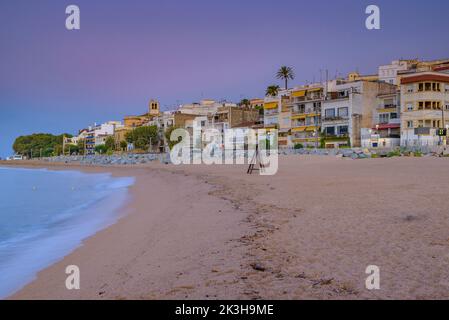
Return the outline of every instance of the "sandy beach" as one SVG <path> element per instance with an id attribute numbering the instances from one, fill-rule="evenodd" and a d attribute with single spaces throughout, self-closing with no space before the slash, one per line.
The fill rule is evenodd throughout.
<path id="1" fill-rule="evenodd" d="M 69 167 L 89 172 L 111 172 L 114 176 L 136 176 L 136 184 L 130 188 L 131 202 L 122 212 L 122 218 L 114 225 L 85 240 L 83 245 L 58 262 L 38 274 L 37 279 L 15 294 L 10 299 L 445 299 L 449 298 L 449 212 L 447 208 L 447 191 L 449 187 L 449 159 L 432 157 L 353 160 L 331 157 L 303 156 L 282 156 L 279 162 L 279 172 L 274 176 L 245 175 L 246 166 L 164 165 L 158 162 L 134 166 L 96 167 L 34 163 L 28 165 L 56 169 Z M 65 266 L 74 264 L 81 268 L 81 290 L 66 290 L 65 285 Z M 376 265 L 380 268 L 381 290 L 368 291 L 365 287 L 367 265 Z"/>

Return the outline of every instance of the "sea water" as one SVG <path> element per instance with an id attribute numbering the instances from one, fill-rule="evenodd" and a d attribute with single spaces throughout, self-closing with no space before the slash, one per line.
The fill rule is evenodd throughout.
<path id="1" fill-rule="evenodd" d="M 0 168 L 0 298 L 4 298 L 18 290 L 36 277 L 37 272 L 61 259 L 81 244 L 82 240 L 113 223 L 118 219 L 120 207 L 124 206 L 128 198 L 128 187 L 134 183 L 134 178 L 128 177 L 113 177 L 109 174 L 94 174 L 75 171 L 54 171 L 43 169 Z"/>

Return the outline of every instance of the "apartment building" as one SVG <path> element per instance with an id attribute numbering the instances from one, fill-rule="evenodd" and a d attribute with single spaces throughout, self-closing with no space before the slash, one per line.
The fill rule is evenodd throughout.
<path id="1" fill-rule="evenodd" d="M 399 82 L 398 76 L 399 72 L 403 71 L 407 71 L 411 69 L 418 64 L 419 60 L 394 60 L 391 64 L 379 66 L 378 73 L 379 81 L 384 82 L 391 83 L 389 84 L 399 85 L 400 81 Z"/>
<path id="2" fill-rule="evenodd" d="M 278 137 L 278 147 L 283 148 L 292 147 L 291 134 L 291 128 L 292 122 L 291 118 L 292 114 L 292 107 L 291 90 L 283 90 L 279 92 L 280 99 L 279 110 Z"/>
<path id="3" fill-rule="evenodd" d="M 202 116 L 206 116 L 211 115 L 217 112 L 219 108 L 224 107 L 237 107 L 237 104 L 224 101 L 218 102 L 212 99 L 204 99 L 199 102 L 188 104 L 183 104 L 178 108 L 178 112 L 182 113 L 195 115 Z"/>
<path id="4" fill-rule="evenodd" d="M 449 74 L 431 71 L 427 71 L 403 76 L 401 80 L 401 146 L 429 146 L 446 145 L 446 137 L 438 136 L 437 129 L 444 128 L 449 128 Z"/>
<path id="5" fill-rule="evenodd" d="M 116 130 L 119 130 L 124 127 L 120 121 L 109 121 L 102 124 L 95 124 L 87 129 L 83 129 L 80 133 L 80 137 L 85 141 L 85 154 L 94 154 L 96 146 L 104 144 L 106 138 L 110 136 L 114 136 Z"/>
<path id="6" fill-rule="evenodd" d="M 291 125 L 291 136 L 292 144 L 295 145 L 299 144 L 305 147 L 319 147 L 321 124 L 321 109 L 324 98 L 324 90 L 322 84 L 316 84 L 307 86 L 294 88 L 292 92 Z"/>
<path id="7" fill-rule="evenodd" d="M 269 129 L 279 129 L 279 121 L 281 102 L 280 96 L 276 96 L 269 96 L 265 97 L 264 102 L 264 128 Z"/>
<path id="8" fill-rule="evenodd" d="M 263 127 L 266 129 L 278 129 L 278 144 L 279 148 L 283 148 L 292 147 L 291 134 L 291 126 L 292 122 L 291 118 L 292 100 L 291 94 L 292 90 L 288 89 L 279 91 L 278 96 L 268 96 L 264 98 L 263 121 Z"/>
<path id="9" fill-rule="evenodd" d="M 376 81 L 351 81 L 338 79 L 329 82 L 327 86 L 327 91 L 325 99 L 322 103 L 321 124 L 322 128 L 324 147 L 329 148 L 352 147 L 361 147 L 362 143 L 361 133 L 363 128 L 371 128 L 373 121 L 373 111 L 376 105 L 378 95 L 391 90 L 392 84 Z"/>
<path id="10" fill-rule="evenodd" d="M 390 92 L 382 92 L 377 97 L 377 104 L 373 111 L 373 122 L 371 128 L 362 128 L 362 147 L 367 148 L 392 148 L 400 145 L 400 126 L 401 128 L 400 116 L 401 112 L 400 107 L 400 94 L 399 87 L 393 85 Z"/>

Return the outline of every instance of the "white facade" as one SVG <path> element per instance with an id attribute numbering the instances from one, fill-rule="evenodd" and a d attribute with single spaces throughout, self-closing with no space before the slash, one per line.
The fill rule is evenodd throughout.
<path id="1" fill-rule="evenodd" d="M 342 139 L 346 137 L 350 138 L 352 144 L 354 144 L 355 137 L 359 133 L 356 131 L 361 129 L 359 125 L 354 121 L 358 120 L 353 118 L 361 117 L 363 112 L 362 99 L 363 82 L 361 81 L 345 83 L 340 83 L 333 81 L 328 84 L 328 90 L 327 99 L 323 101 L 321 115 L 322 132 L 331 137 L 334 136 L 334 141 L 331 138 L 326 141 L 327 146 L 339 147 L 347 145 L 347 140 Z"/>
<path id="2" fill-rule="evenodd" d="M 95 136 L 104 135 L 113 135 L 115 131 L 116 128 L 124 127 L 120 121 L 110 121 L 99 125 L 95 125 L 90 129 L 95 132 L 94 133 Z"/>
<path id="3" fill-rule="evenodd" d="M 392 64 L 387 65 L 379 66 L 378 73 L 379 77 L 379 81 L 386 82 L 388 83 L 397 85 L 398 83 L 398 72 L 400 71 L 404 71 L 408 70 L 411 66 L 412 63 L 417 61 L 409 60 L 396 60 L 391 63 Z"/>
<path id="4" fill-rule="evenodd" d="M 233 103 L 223 102 L 217 102 L 214 100 L 205 99 L 200 101 L 199 103 L 185 104 L 179 107 L 178 111 L 185 114 L 189 114 L 203 116 L 210 115 L 216 113 L 220 107 L 237 107 L 237 105 Z"/>

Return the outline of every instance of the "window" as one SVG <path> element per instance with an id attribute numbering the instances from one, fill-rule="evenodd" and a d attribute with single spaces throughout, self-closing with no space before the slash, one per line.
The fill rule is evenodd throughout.
<path id="1" fill-rule="evenodd" d="M 334 118 L 335 116 L 335 109 L 326 109 L 325 112 L 325 118 Z"/>
<path id="2" fill-rule="evenodd" d="M 305 124 L 305 121 L 303 120 L 296 120 L 297 121 L 293 124 L 297 127 L 306 125 Z"/>
<path id="3" fill-rule="evenodd" d="M 335 127 L 326 127 L 325 130 L 325 134 L 329 136 L 331 136 L 335 135 Z"/>
<path id="4" fill-rule="evenodd" d="M 398 114 L 396 113 L 390 113 L 390 119 L 398 119 Z"/>
<path id="5" fill-rule="evenodd" d="M 419 83 L 418 90 L 420 92 L 424 91 L 424 84 L 423 83 Z"/>
<path id="6" fill-rule="evenodd" d="M 411 103 L 407 103 L 406 105 L 407 111 L 413 111 L 413 104 Z"/>
<path id="7" fill-rule="evenodd" d="M 390 98 L 391 99 L 385 99 L 384 102 L 384 107 L 386 108 L 390 108 L 395 107 L 394 99 Z"/>
<path id="8" fill-rule="evenodd" d="M 445 105 L 445 110 L 448 111 L 449 111 L 449 102 L 446 102 Z"/>
<path id="9" fill-rule="evenodd" d="M 338 116 L 341 117 L 347 117 L 348 115 L 348 107 L 341 107 L 343 108 L 338 108 Z"/>
<path id="10" fill-rule="evenodd" d="M 435 91 L 440 91 L 440 84 L 438 83 L 432 83 L 432 90 Z"/>
<path id="11" fill-rule="evenodd" d="M 384 114 L 379 114 L 379 123 L 382 124 L 387 124 L 389 121 L 389 114 L 387 113 L 382 113 Z"/>
<path id="12" fill-rule="evenodd" d="M 449 92 L 449 84 L 445 84 L 445 92 Z"/>
<path id="13" fill-rule="evenodd" d="M 413 121 L 407 121 L 407 128 L 413 128 Z"/>
<path id="14" fill-rule="evenodd" d="M 407 88 L 407 93 L 413 93 L 414 91 L 414 86 L 412 85 L 408 85 Z"/>
<path id="15" fill-rule="evenodd" d="M 338 134 L 341 135 L 347 135 L 348 133 L 348 126 L 339 126 L 338 129 Z"/>
<path id="16" fill-rule="evenodd" d="M 349 91 L 347 90 L 342 90 L 344 91 L 339 91 L 337 94 L 338 98 L 345 98 L 349 96 Z"/>
<path id="17" fill-rule="evenodd" d="M 418 87 L 419 87 L 419 90 L 417 90 L 421 92 L 426 91 L 430 91 L 439 92 L 441 91 L 441 87 L 440 83 L 434 82 L 427 82 L 423 83 L 420 83 Z"/>
<path id="18" fill-rule="evenodd" d="M 441 110 L 441 105 L 440 101 L 433 101 L 432 104 L 432 109 L 435 110 Z"/>

